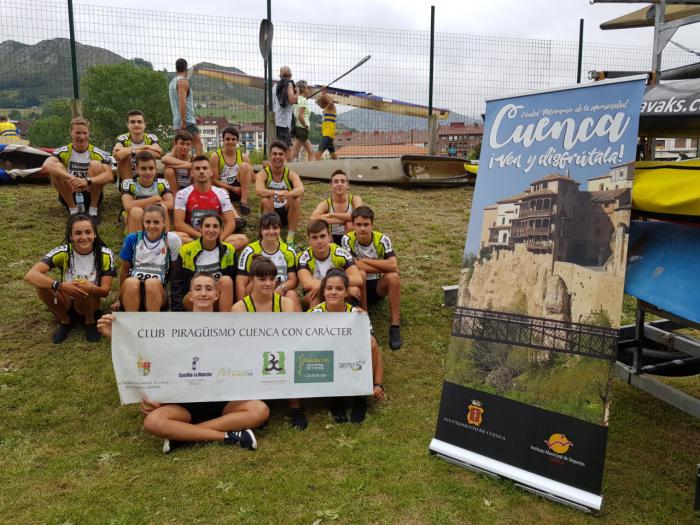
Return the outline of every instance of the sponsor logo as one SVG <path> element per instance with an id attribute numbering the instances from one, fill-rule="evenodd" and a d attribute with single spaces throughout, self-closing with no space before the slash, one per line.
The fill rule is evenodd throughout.
<path id="1" fill-rule="evenodd" d="M 281 351 L 276 352 L 263 352 L 263 360 L 262 375 L 269 375 L 273 374 L 279 375 L 286 375 L 285 360 L 285 352 Z"/>
<path id="2" fill-rule="evenodd" d="M 294 353 L 294 383 L 310 383 L 333 382 L 334 378 L 334 351 L 303 351 Z"/>
<path id="3" fill-rule="evenodd" d="M 253 370 L 244 370 L 234 369 L 227 367 L 220 367 L 217 373 L 217 378 L 226 377 L 252 377 L 254 374 Z"/>
<path id="4" fill-rule="evenodd" d="M 197 365 L 198 363 L 200 358 L 196 356 L 195 355 L 192 359 L 192 370 L 195 371 L 197 370 Z"/>
<path id="5" fill-rule="evenodd" d="M 569 450 L 574 444 L 563 434 L 556 433 L 551 435 L 549 439 L 545 441 L 548 449 L 558 454 L 566 454 Z"/>
<path id="6" fill-rule="evenodd" d="M 137 369 L 141 372 L 143 376 L 145 376 L 149 375 L 151 368 L 151 362 L 146 360 L 142 357 L 139 357 L 137 361 Z"/>
<path id="7" fill-rule="evenodd" d="M 179 378 L 186 378 L 190 379 L 190 384 L 192 384 L 192 380 L 196 380 L 198 379 L 212 377 L 212 372 L 208 371 L 202 371 L 197 369 L 200 365 L 200 358 L 197 356 L 193 356 L 191 362 L 191 369 L 184 372 L 179 372 L 178 375 Z"/>
<path id="8" fill-rule="evenodd" d="M 483 423 L 483 415 L 485 410 L 482 406 L 482 402 L 478 400 L 472 400 L 472 403 L 468 407 L 467 417 L 467 421 L 470 425 L 479 426 Z"/>
<path id="9" fill-rule="evenodd" d="M 365 365 L 366 367 L 366 361 L 362 360 L 363 361 L 347 362 L 342 362 L 338 363 L 338 368 L 342 370 L 345 369 L 349 369 L 353 372 L 358 372 L 362 370 Z"/>

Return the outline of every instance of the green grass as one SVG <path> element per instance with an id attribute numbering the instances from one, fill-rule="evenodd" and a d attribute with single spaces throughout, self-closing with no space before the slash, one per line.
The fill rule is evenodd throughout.
<path id="1" fill-rule="evenodd" d="M 142 417 L 135 406 L 120 407 L 107 341 L 89 346 L 77 330 L 59 347 L 49 343 L 55 324 L 29 286 L 19 281 L 28 268 L 62 240 L 65 216 L 50 187 L 27 185 L 1 188 L 0 193 L 5 229 L 0 233 L 3 301 L 0 305 L 0 414 L 0 523 L 96 524 L 173 523 L 403 523 L 574 524 L 591 523 L 690 524 L 698 517 L 691 512 L 700 423 L 629 386 L 615 381 L 604 487 L 605 507 L 601 518 L 593 518 L 520 491 L 507 481 L 495 481 L 430 457 L 427 446 L 434 433 L 453 312 L 443 307 L 440 285 L 457 283 L 471 194 L 467 189 L 411 191 L 389 188 L 354 188 L 377 211 L 377 228 L 391 236 L 399 256 L 403 286 L 403 349 L 395 353 L 387 349 L 388 310 L 384 304 L 373 313 L 373 322 L 385 360 L 387 401 L 370 404 L 368 420 L 359 426 L 333 424 L 320 402 L 310 403 L 310 429 L 301 433 L 289 429 L 284 402 L 273 402 L 269 426 L 258 433 L 260 449 L 254 453 L 216 445 L 198 446 L 163 457 L 159 441 L 146 435 L 141 428 Z M 100 232 L 115 252 L 120 247 L 116 191 L 110 186 Z M 326 192 L 327 184 L 309 183 L 302 208 L 306 217 Z"/>
<path id="2" fill-rule="evenodd" d="M 259 109 L 241 109 L 219 108 L 198 108 L 196 111 L 197 115 L 203 117 L 213 116 L 217 117 L 222 116 L 226 118 L 231 123 L 240 123 L 261 122 L 263 119 L 263 112 Z"/>

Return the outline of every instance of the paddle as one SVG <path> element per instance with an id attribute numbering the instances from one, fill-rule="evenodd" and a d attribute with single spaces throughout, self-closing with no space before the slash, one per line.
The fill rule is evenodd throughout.
<path id="1" fill-rule="evenodd" d="M 367 55 L 354 66 L 349 70 L 342 75 L 327 84 L 322 88 L 318 90 L 307 98 L 313 98 L 317 94 L 323 90 L 323 89 L 328 87 L 347 75 L 353 71 L 361 66 L 371 58 L 371 55 Z"/>

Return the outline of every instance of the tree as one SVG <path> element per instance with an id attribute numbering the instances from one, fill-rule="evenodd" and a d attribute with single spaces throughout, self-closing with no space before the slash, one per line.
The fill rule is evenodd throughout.
<path id="1" fill-rule="evenodd" d="M 13 121 L 20 120 L 22 117 L 21 113 L 18 109 L 14 109 L 9 112 L 8 116 L 10 120 L 15 120 Z"/>
<path id="2" fill-rule="evenodd" d="M 147 131 L 155 133 L 168 145 L 172 128 L 172 118 L 168 95 L 168 81 L 165 74 L 151 70 L 146 67 L 139 67 L 130 62 L 124 62 L 117 64 L 91 66 L 81 81 L 81 92 L 83 96 L 83 107 L 85 115 L 91 122 L 91 143 L 110 151 L 117 136 L 126 131 L 126 115 L 129 110 L 138 109 L 144 112 L 147 124 Z"/>
<path id="3" fill-rule="evenodd" d="M 55 99 L 48 102 L 40 118 L 33 122 L 28 131 L 28 137 L 32 145 L 38 147 L 58 147 L 66 144 L 70 142 L 69 126 L 72 117 L 70 103 L 68 100 Z"/>

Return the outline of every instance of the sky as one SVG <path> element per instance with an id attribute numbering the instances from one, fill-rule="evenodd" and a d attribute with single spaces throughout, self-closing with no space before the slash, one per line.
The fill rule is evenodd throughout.
<path id="1" fill-rule="evenodd" d="M 302 0 L 272 1 L 272 20 L 339 25 L 379 27 L 420 30 L 430 30 L 430 5 L 436 5 L 435 27 L 437 32 L 561 40 L 578 40 L 579 19 L 585 19 L 584 41 L 591 42 L 651 45 L 653 32 L 650 28 L 603 31 L 598 28 L 600 23 L 644 7 L 649 4 L 590 4 L 588 0 L 490 0 L 478 2 L 467 0 L 405 0 L 400 2 L 393 0 L 324 0 L 311 4 Z M 259 19 L 266 17 L 266 2 L 262 0 L 237 1 L 223 0 L 148 0 L 146 9 Z M 695 25 L 679 29 L 675 38 L 677 42 L 700 51 L 700 33 Z M 121 0 L 118 5 L 124 8 L 144 8 L 143 0 Z M 113 0 L 91 0 L 74 2 L 80 4 L 114 6 Z M 308 9 L 309 5 L 320 6 L 316 9 Z"/>

